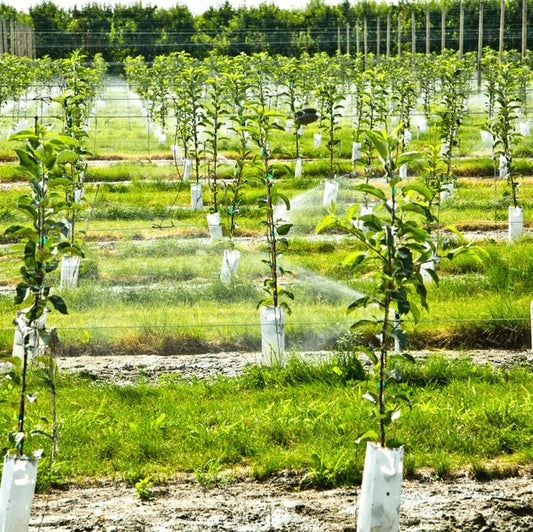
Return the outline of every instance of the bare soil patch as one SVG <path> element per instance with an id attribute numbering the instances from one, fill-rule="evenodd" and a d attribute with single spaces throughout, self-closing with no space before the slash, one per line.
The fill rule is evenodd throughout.
<path id="1" fill-rule="evenodd" d="M 225 353 L 215 353 L 167 356 L 151 355 L 115 355 L 61 357 L 57 360 L 60 369 L 80 373 L 92 379 L 124 384 L 135 382 L 141 378 L 152 381 L 171 376 L 176 379 L 209 378 L 221 375 L 229 377 L 239 375 L 247 364 L 259 363 L 261 354 L 256 352 L 227 352 Z M 533 352 L 525 350 L 513 351 L 491 350 L 474 350 L 462 351 L 440 350 L 438 351 L 421 351 L 412 354 L 418 358 L 423 358 L 437 352 L 449 357 L 467 357 L 478 364 L 490 364 L 494 367 L 509 367 L 517 365 L 528 366 L 533 369 Z M 330 352 L 318 352 L 300 355 L 304 357 L 328 357 Z"/>
<path id="2" fill-rule="evenodd" d="M 73 485 L 64 490 L 35 495 L 30 531 L 64 532 L 101 531 L 113 532 L 222 531 L 249 532 L 262 531 L 347 532 L 356 530 L 357 503 L 360 487 L 326 490 L 301 489 L 299 476 L 285 471 L 263 483 L 240 478 L 229 480 L 226 484 L 204 489 L 190 475 L 152 489 L 154 499 L 142 502 L 134 488 L 121 483 L 108 481 L 90 485 Z M 439 479 L 428 473 L 415 480 L 404 480 L 402 491 L 401 531 L 430 531 L 533 532 L 533 470 L 523 469 L 518 476 L 481 482 L 463 474 L 449 480 Z M 149 356 L 123 357 L 68 357 L 59 359 L 59 365 L 63 370 L 81 372 L 90 378 L 126 384 L 140 379 L 156 380 L 170 376 L 177 379 L 208 378 L 218 375 L 236 376 L 247 363 L 257 362 L 258 353 L 225 353 L 168 357 Z M 460 354 L 469 356 L 478 363 L 489 363 L 495 366 L 533 365 L 533 354 L 528 351 L 475 351 Z M 461 356 L 454 352 L 444 352 L 450 356 Z"/>
<path id="3" fill-rule="evenodd" d="M 115 532 L 218 531 L 251 532 L 267 531 L 346 532 L 356 530 L 356 514 L 359 488 L 319 491 L 294 489 L 292 479 L 281 476 L 263 483 L 244 481 L 231 482 L 224 486 L 203 490 L 190 479 L 155 488 L 153 501 L 144 502 L 139 499 L 134 488 L 109 483 L 96 486 L 74 486 L 65 491 L 35 496 L 31 531 L 65 532 L 100 531 Z M 401 531 L 465 531 L 524 532 L 533 530 L 533 498 L 532 475 L 523 476 L 481 483 L 465 477 L 446 482 L 430 478 L 414 481 L 404 481 L 402 490 Z"/>

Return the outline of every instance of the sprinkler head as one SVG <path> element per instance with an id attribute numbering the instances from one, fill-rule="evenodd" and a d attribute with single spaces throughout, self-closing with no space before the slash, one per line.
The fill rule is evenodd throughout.
<path id="1" fill-rule="evenodd" d="M 306 108 L 301 110 L 300 110 L 295 113 L 295 122 L 299 125 L 305 125 L 309 124 L 318 120 L 318 114 L 316 109 L 312 108 Z"/>

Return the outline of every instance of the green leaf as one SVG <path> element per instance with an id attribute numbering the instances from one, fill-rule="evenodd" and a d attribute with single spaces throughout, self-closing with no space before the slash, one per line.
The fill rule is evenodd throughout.
<path id="1" fill-rule="evenodd" d="M 399 400 L 403 402 L 410 408 L 412 408 L 412 403 L 411 401 L 406 395 L 402 394 L 396 394 L 391 397 L 394 399 Z"/>
<path id="2" fill-rule="evenodd" d="M 427 218 L 427 214 L 428 216 L 429 212 L 427 209 L 422 206 L 415 203 L 403 203 L 400 208 L 401 212 L 411 212 L 417 214 L 418 214 Z"/>
<path id="3" fill-rule="evenodd" d="M 40 166 L 28 152 L 27 150 L 18 148 L 13 149 L 17 155 L 19 159 L 20 164 L 20 168 L 34 177 L 38 178 L 40 173 Z"/>
<path id="4" fill-rule="evenodd" d="M 21 130 L 12 134 L 8 139 L 10 141 L 18 141 L 33 140 L 37 142 L 38 138 L 35 134 L 35 131 L 31 130 Z"/>
<path id="5" fill-rule="evenodd" d="M 377 441 L 379 438 L 377 432 L 373 430 L 368 430 L 370 431 L 367 431 L 357 438 L 356 443 L 358 446 L 360 443 L 364 443 L 368 441 Z"/>
<path id="6" fill-rule="evenodd" d="M 376 405 L 379 403 L 379 400 L 376 394 L 372 392 L 368 391 L 362 395 L 362 398 Z"/>
<path id="7" fill-rule="evenodd" d="M 410 312 L 413 317 L 415 323 L 418 323 L 420 320 L 420 311 L 418 307 L 415 303 L 411 301 L 409 307 Z"/>
<path id="8" fill-rule="evenodd" d="M 378 364 L 379 360 L 375 353 L 372 349 L 364 347 L 359 347 L 360 351 L 368 357 L 374 366 Z"/>
<path id="9" fill-rule="evenodd" d="M 362 183 L 355 186 L 353 190 L 357 191 L 372 195 L 372 196 L 376 197 L 382 201 L 386 201 L 386 196 L 384 191 L 372 185 L 366 183 Z"/>
<path id="10" fill-rule="evenodd" d="M 29 205 L 22 205 L 18 204 L 18 210 L 25 214 L 32 222 L 36 221 L 38 217 L 38 213 L 36 209 L 33 206 Z"/>
<path id="11" fill-rule="evenodd" d="M 336 227 L 337 221 L 337 217 L 333 214 L 329 214 L 323 218 L 317 225 L 315 229 L 316 233 L 319 233 L 326 229 L 329 229 L 333 227 Z"/>
<path id="12" fill-rule="evenodd" d="M 37 435 L 46 437 L 52 440 L 54 440 L 53 436 L 52 435 L 41 430 L 32 430 L 30 433 L 31 436 L 37 436 Z"/>
<path id="13" fill-rule="evenodd" d="M 51 295 L 50 297 L 49 295 L 49 300 L 52 304 L 54 308 L 58 311 L 63 314 L 68 314 L 67 308 L 65 303 L 63 299 L 60 297 L 56 295 Z"/>
<path id="14" fill-rule="evenodd" d="M 57 155 L 56 160 L 56 164 L 58 164 L 68 162 L 76 162 L 79 158 L 79 157 L 74 151 L 68 150 L 63 150 Z"/>
<path id="15" fill-rule="evenodd" d="M 433 194 L 428 187 L 423 184 L 419 183 L 411 184 L 406 185 L 402 188 L 402 192 L 405 193 L 412 191 L 416 192 L 422 196 L 428 201 L 431 201 L 433 197 Z"/>
<path id="16" fill-rule="evenodd" d="M 26 297 L 27 299 L 29 286 L 26 282 L 20 282 L 16 287 L 16 293 L 14 301 L 16 305 L 20 304 L 25 301 Z"/>
<path id="17" fill-rule="evenodd" d="M 276 227 L 276 230 L 277 234 L 282 236 L 288 234 L 293 224 L 289 223 L 285 224 L 283 224 Z"/>
<path id="18" fill-rule="evenodd" d="M 397 339 L 398 339 L 400 346 L 401 349 L 403 349 L 407 343 L 408 339 L 408 335 L 407 332 L 402 329 L 398 329 L 394 331 L 393 330 L 392 336 Z M 411 302 L 411 311 L 413 306 Z"/>
<path id="19" fill-rule="evenodd" d="M 284 194 L 277 192 L 272 192 L 271 194 L 271 198 L 273 203 L 277 203 L 279 201 L 283 202 L 287 210 L 290 210 L 290 202 L 288 198 Z"/>
<path id="20" fill-rule="evenodd" d="M 374 147 L 377 151 L 382 161 L 387 161 L 390 157 L 389 147 L 385 137 L 386 134 L 384 132 L 374 131 L 365 131 L 366 135 L 369 139 Z"/>
<path id="21" fill-rule="evenodd" d="M 343 266 L 352 270 L 357 270 L 365 261 L 368 257 L 365 253 L 353 252 L 346 257 L 343 262 Z"/>
<path id="22" fill-rule="evenodd" d="M 5 355 L 0 355 L 0 361 L 4 363 L 9 363 L 16 367 L 16 368 L 20 368 L 22 364 L 22 359 L 17 356 Z"/>
<path id="23" fill-rule="evenodd" d="M 401 356 L 406 360 L 412 363 L 416 363 L 416 361 L 414 357 L 409 353 L 405 352 L 400 354 L 400 356 Z"/>
<path id="24" fill-rule="evenodd" d="M 364 295 L 355 299 L 348 307 L 348 311 L 352 311 L 358 308 L 365 307 L 371 302 L 374 301 L 368 295 Z"/>
<path id="25" fill-rule="evenodd" d="M 418 158 L 421 155 L 417 152 L 410 151 L 412 152 L 406 152 L 398 156 L 396 163 L 398 167 L 404 164 L 406 164 Z"/>

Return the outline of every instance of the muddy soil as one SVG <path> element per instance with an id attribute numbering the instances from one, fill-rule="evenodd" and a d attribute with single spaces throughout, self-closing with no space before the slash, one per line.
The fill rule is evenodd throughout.
<path id="1" fill-rule="evenodd" d="M 356 513 L 359 488 L 320 491 L 295 489 L 293 479 L 281 476 L 264 483 L 245 481 L 230 482 L 224 486 L 203 490 L 191 480 L 184 480 L 153 489 L 154 498 L 146 503 L 139 499 L 134 488 L 128 488 L 120 484 L 104 484 L 96 486 L 72 487 L 66 491 L 35 496 L 30 531 L 66 532 L 99 531 L 115 532 L 220 531 L 244 532 L 277 531 L 327 532 L 356 530 Z M 533 528 L 533 476 L 524 476 L 482 483 L 464 477 L 449 481 L 441 481 L 429 478 L 415 481 L 404 481 L 402 488 L 401 531 L 456 531 L 531 532 Z"/>
<path id="2" fill-rule="evenodd" d="M 30 531 L 63 532 L 102 531 L 112 532 L 223 531 L 247 532 L 272 531 L 347 532 L 356 530 L 357 502 L 360 488 L 326 490 L 322 491 L 301 489 L 299 477 L 290 473 L 281 473 L 265 482 L 257 482 L 245 479 L 231 479 L 224 484 L 205 489 L 192 477 L 185 476 L 165 485 L 150 488 L 154 497 L 148 501 L 141 500 L 135 488 L 109 481 L 90 485 L 73 485 L 64 490 L 35 495 Z M 402 487 L 401 531 L 430 531 L 533 532 L 533 467 L 515 477 L 479 482 L 464 474 L 449 480 L 438 479 L 428 473 L 415 480 L 405 480 Z M 67 371 L 83 372 L 89 378 L 127 384 L 141 377 L 147 380 L 157 380 L 169 375 L 175 378 L 208 378 L 218 375 L 237 375 L 246 364 L 256 362 L 259 354 L 226 353 L 169 357 L 146 356 L 128 357 L 80 357 L 59 359 L 59 366 Z M 533 353 L 527 352 L 472 351 L 466 354 L 477 362 L 507 367 L 516 364 L 533 366 Z M 450 357 L 458 353 L 447 352 Z"/>

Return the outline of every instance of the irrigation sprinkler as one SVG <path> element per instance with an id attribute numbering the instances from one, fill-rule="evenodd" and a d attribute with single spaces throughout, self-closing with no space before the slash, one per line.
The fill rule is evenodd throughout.
<path id="1" fill-rule="evenodd" d="M 295 120 L 296 124 L 301 125 L 307 125 L 314 122 L 318 120 L 319 116 L 317 110 L 313 108 L 307 108 L 300 110 L 295 113 Z"/>

